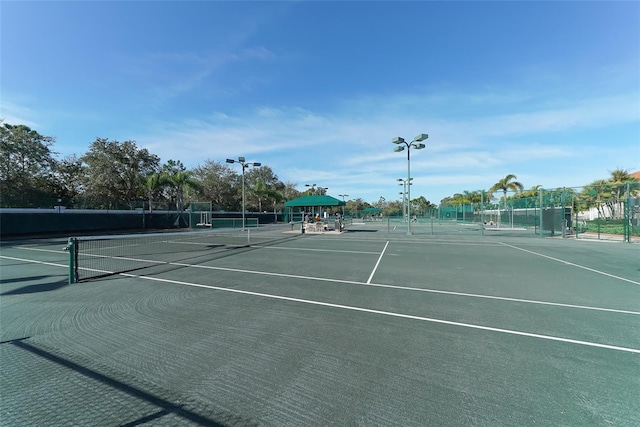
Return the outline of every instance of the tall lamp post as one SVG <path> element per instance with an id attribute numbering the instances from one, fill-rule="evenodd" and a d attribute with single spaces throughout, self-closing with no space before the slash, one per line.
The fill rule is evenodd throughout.
<path id="1" fill-rule="evenodd" d="M 350 195 L 346 194 L 340 194 L 339 197 L 342 197 L 343 201 L 344 203 L 345 201 L 345 197 L 347 197 Z M 344 219 L 344 206 L 343 204 L 342 211 L 342 216 Z"/>
<path id="2" fill-rule="evenodd" d="M 406 179 L 398 178 L 397 181 L 402 182 L 397 185 L 402 185 L 404 190 L 401 194 L 403 195 L 403 216 L 406 212 L 406 220 L 409 221 L 408 211 L 407 209 L 408 201 L 406 197 L 407 195 L 407 189 L 408 185 L 413 185 L 413 183 L 407 181 Z M 410 178 L 411 181 L 414 178 Z"/>
<path id="3" fill-rule="evenodd" d="M 425 148 L 425 145 L 419 142 L 426 140 L 429 136 L 426 134 L 418 134 L 411 142 L 407 142 L 401 137 L 394 137 L 391 142 L 398 146 L 394 149 L 395 152 L 399 152 L 407 150 L 407 178 L 406 182 L 408 183 L 411 181 L 410 170 L 410 151 L 412 147 L 418 150 Z M 410 193 L 410 185 L 407 185 L 407 220 L 408 218 L 407 227 L 407 234 L 411 236 L 411 228 L 409 219 L 411 215 L 410 208 L 411 204 Z"/>
<path id="4" fill-rule="evenodd" d="M 261 166 L 261 162 L 246 162 L 244 157 L 238 157 L 237 160 L 230 159 L 226 159 L 226 163 L 231 163 L 229 164 L 238 163 L 241 165 L 242 169 L 242 229 L 244 232 L 246 224 L 245 217 L 245 170 L 250 166 L 258 167 Z"/>

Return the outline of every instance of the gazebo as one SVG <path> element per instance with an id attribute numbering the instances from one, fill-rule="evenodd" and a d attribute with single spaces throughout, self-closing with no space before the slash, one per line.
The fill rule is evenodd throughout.
<path id="1" fill-rule="evenodd" d="M 374 207 L 370 207 L 362 210 L 363 218 L 365 221 L 369 215 L 370 217 L 371 215 L 371 219 L 376 219 L 376 218 L 382 211 L 382 209 Z"/>
<path id="2" fill-rule="evenodd" d="M 345 206 L 345 202 L 330 196 L 326 195 L 312 195 L 308 196 L 305 196 L 285 202 L 284 204 L 285 208 L 289 208 L 291 214 L 293 208 L 304 208 L 305 212 L 307 208 L 311 208 L 312 211 L 315 211 L 315 208 L 322 209 L 320 208 L 326 207 Z"/>

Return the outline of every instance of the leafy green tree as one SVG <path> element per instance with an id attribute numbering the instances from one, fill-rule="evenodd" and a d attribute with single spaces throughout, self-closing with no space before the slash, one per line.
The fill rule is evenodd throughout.
<path id="1" fill-rule="evenodd" d="M 297 190 L 298 183 L 294 182 L 287 181 L 283 183 L 282 193 L 284 198 L 284 200 L 292 200 L 301 197 L 302 193 Z"/>
<path id="2" fill-rule="evenodd" d="M 345 202 L 345 212 L 349 212 L 352 217 L 356 218 L 362 216 L 362 210 L 366 208 L 371 206 L 362 199 L 358 198 L 354 200 L 349 200 Z"/>
<path id="3" fill-rule="evenodd" d="M 204 163 L 193 168 L 193 178 L 199 181 L 200 185 L 200 195 L 203 200 L 209 200 L 213 202 L 215 211 L 223 209 L 230 210 L 235 209 L 240 205 L 236 203 L 235 189 L 241 186 L 239 182 L 240 178 L 238 174 L 225 163 L 218 162 L 208 159 Z"/>
<path id="4" fill-rule="evenodd" d="M 383 210 L 383 215 L 387 217 L 394 216 L 403 216 L 403 210 L 405 207 L 403 202 L 399 200 L 394 200 L 396 201 L 387 202 Z"/>
<path id="5" fill-rule="evenodd" d="M 262 213 L 262 203 L 265 198 L 270 198 L 270 193 L 285 186 L 279 180 L 277 176 L 269 166 L 261 166 L 248 169 L 245 173 L 245 183 L 246 193 L 255 196 L 256 203 L 252 206 Z"/>
<path id="6" fill-rule="evenodd" d="M 159 163 L 159 158 L 151 153 L 146 149 L 139 149 L 134 141 L 127 141 L 121 142 L 104 138 L 97 138 L 90 146 L 89 150 L 81 159 L 85 167 L 84 180 L 83 184 L 86 189 L 87 195 L 96 200 L 103 200 L 105 207 L 116 207 L 124 203 L 128 204 L 131 209 L 135 202 L 145 198 L 145 182 L 148 175 L 157 170 Z"/>
<path id="7" fill-rule="evenodd" d="M 0 192 L 3 201 L 1 205 L 7 205 L 23 207 L 36 206 L 39 202 L 38 198 L 47 197 L 54 197 L 58 196 L 53 175 L 56 162 L 50 148 L 56 140 L 52 137 L 44 136 L 24 125 L 13 125 L 0 122 Z"/>
<path id="8" fill-rule="evenodd" d="M 56 162 L 55 170 L 56 184 L 58 188 L 58 197 L 62 199 L 61 203 L 68 206 L 73 205 L 75 200 L 84 193 L 83 179 L 84 171 L 81 160 L 74 155 L 64 157 L 63 159 Z"/>
<path id="9" fill-rule="evenodd" d="M 432 209 L 436 207 L 436 205 L 427 200 L 423 195 L 419 197 L 411 200 L 412 208 L 413 211 L 421 212 L 423 216 L 429 209 Z"/>

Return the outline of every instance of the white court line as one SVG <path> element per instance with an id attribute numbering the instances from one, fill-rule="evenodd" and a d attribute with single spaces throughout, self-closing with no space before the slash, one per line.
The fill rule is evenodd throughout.
<path id="1" fill-rule="evenodd" d="M 630 348 L 552 336 L 484 326 L 411 315 L 337 304 L 323 302 L 319 301 L 302 299 L 262 293 L 214 286 L 146 276 L 141 276 L 130 274 L 122 274 L 123 276 L 153 281 L 183 285 L 203 288 L 260 297 L 308 304 L 354 311 L 428 322 L 494 332 L 560 342 L 633 353 L 640 354 L 640 349 Z"/>
<path id="2" fill-rule="evenodd" d="M 430 318 L 356 307 L 295 298 L 219 287 L 208 285 L 204 285 L 167 279 L 136 275 L 125 273 L 120 273 L 121 276 L 153 281 L 191 286 L 247 295 L 302 303 L 362 312 L 435 323 L 508 334 L 561 342 L 605 349 L 629 352 L 640 354 L 640 349 L 636 349 L 590 342 L 525 332 L 463 323 Z M 40 261 L 28 260 L 12 257 L 0 256 L 0 258 L 22 261 L 68 268 L 68 266 Z M 356 282 L 344 282 L 347 283 L 358 283 Z"/>
<path id="3" fill-rule="evenodd" d="M 69 266 L 65 264 L 60 264 L 49 262 L 40 261 L 27 259 L 23 259 L 15 257 L 12 257 L 0 255 L 0 258 L 12 260 L 25 262 L 29 263 L 33 263 L 45 265 L 60 267 L 69 268 Z"/>
<path id="4" fill-rule="evenodd" d="M 386 250 L 389 243 L 389 241 L 387 241 L 372 271 L 366 283 L 369 284 L 370 284 L 373 277 Z"/>
<path id="5" fill-rule="evenodd" d="M 500 242 L 502 245 L 525 252 L 545 258 L 568 265 L 583 269 L 592 272 L 616 279 L 628 282 L 633 284 L 640 285 L 640 282 L 635 281 L 608 273 L 601 271 L 577 264 L 557 258 L 542 254 L 529 250 L 515 246 L 502 242 Z"/>
<path id="6" fill-rule="evenodd" d="M 192 268 L 205 269 L 266 276 L 280 277 L 313 281 L 355 285 L 377 287 L 391 289 L 412 291 L 475 298 L 531 304 L 544 305 L 568 308 L 608 312 L 622 314 L 640 315 L 640 312 L 625 310 L 561 303 L 495 296 L 449 291 L 395 285 L 368 283 L 357 281 L 297 275 L 284 273 L 267 272 L 233 268 L 174 262 L 156 261 L 152 261 L 158 264 L 169 265 Z M 68 268 L 67 264 L 58 264 L 4 256 L 0 256 L 2 258 L 49 265 L 59 267 Z M 123 273 L 115 273 L 111 271 L 80 267 L 80 270 L 127 275 Z M 135 260 L 138 261 L 147 261 L 145 260 Z"/>
<path id="7" fill-rule="evenodd" d="M 261 275 L 299 279 L 315 281 L 358 285 L 410 291 L 441 294 L 466 297 L 478 298 L 505 301 L 554 306 L 599 311 L 611 312 L 621 314 L 625 314 L 640 315 L 640 312 L 624 310 L 604 308 L 589 306 L 575 305 L 560 303 L 504 297 L 439 290 L 393 285 L 369 283 L 336 279 L 315 277 L 280 273 L 276 273 L 232 268 L 181 263 L 167 263 L 169 264 L 184 267 L 189 267 L 225 271 Z"/>
<path id="8" fill-rule="evenodd" d="M 54 253 L 67 253 L 68 255 L 68 252 L 64 250 L 64 248 L 58 249 L 60 250 L 44 249 L 40 248 L 20 247 L 12 247 L 12 249 L 28 250 L 33 251 L 47 252 Z"/>
<path id="9" fill-rule="evenodd" d="M 455 245 L 470 246 L 486 246 L 491 247 L 500 246 L 499 242 L 460 241 L 462 240 L 456 238 L 456 241 L 440 240 L 409 240 L 389 238 L 388 239 L 378 238 L 373 238 L 367 239 L 346 237 L 345 240 L 351 242 L 363 242 L 367 243 L 376 242 L 382 242 L 387 241 L 409 245 L 413 244 L 416 245 L 450 245 L 457 246 Z M 319 235 L 314 237 L 314 239 L 328 241 L 330 238 L 324 239 Z M 440 235 L 434 238 L 439 239 L 445 236 Z M 428 235 L 429 237 L 433 237 L 432 235 Z"/>
<path id="10" fill-rule="evenodd" d="M 275 246 L 270 246 L 258 245 L 252 244 L 251 247 L 258 248 L 266 248 L 272 250 L 283 250 L 300 251 L 323 252 L 339 253 L 358 254 L 378 254 L 378 252 L 366 251 L 339 250 L 333 249 L 328 249 L 306 248 L 293 247 Z"/>

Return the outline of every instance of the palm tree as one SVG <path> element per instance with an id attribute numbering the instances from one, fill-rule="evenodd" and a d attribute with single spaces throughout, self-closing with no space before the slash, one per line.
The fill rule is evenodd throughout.
<path id="1" fill-rule="evenodd" d="M 612 202 L 612 207 L 618 208 L 621 210 L 618 213 L 619 217 L 622 213 L 621 204 L 624 193 L 626 193 L 628 183 L 636 183 L 637 179 L 630 174 L 628 170 L 618 169 L 611 172 L 611 176 L 608 181 L 611 185 L 613 199 Z M 626 196 L 632 196 L 630 194 Z"/>
<path id="2" fill-rule="evenodd" d="M 175 190 L 176 204 L 177 208 L 180 212 L 184 210 L 184 192 L 186 188 L 191 188 L 196 190 L 200 190 L 201 188 L 200 182 L 199 182 L 192 177 L 191 171 L 186 170 L 184 171 L 178 171 L 166 177 L 171 187 Z"/>
<path id="3" fill-rule="evenodd" d="M 256 197 L 258 201 L 258 208 L 259 212 L 262 212 L 262 199 L 269 197 L 271 189 L 267 186 L 265 182 L 259 179 L 255 184 L 255 185 L 251 191 Z"/>
<path id="4" fill-rule="evenodd" d="M 632 176 L 628 170 L 621 169 L 617 169 L 613 171 L 612 170 L 611 175 L 609 181 L 613 183 L 617 183 L 636 182 L 636 178 Z"/>
<path id="5" fill-rule="evenodd" d="M 277 214 L 276 205 L 284 200 L 284 194 L 279 191 L 272 189 L 270 190 L 269 190 L 267 194 L 267 198 L 271 198 L 273 200 L 274 218 L 274 222 L 278 223 L 277 222 Z"/>
<path id="6" fill-rule="evenodd" d="M 165 174 L 155 172 L 146 177 L 145 186 L 148 193 L 149 203 L 149 211 L 151 212 L 152 210 L 153 196 L 165 187 L 164 186 L 168 184 Z"/>
<path id="7" fill-rule="evenodd" d="M 492 186 L 489 191 L 491 192 L 500 191 L 500 189 L 503 193 L 505 211 L 507 208 L 507 191 L 511 190 L 517 193 L 518 192 L 523 190 L 524 188 L 523 184 L 517 181 L 513 181 L 518 177 L 513 174 L 508 174 Z"/>

